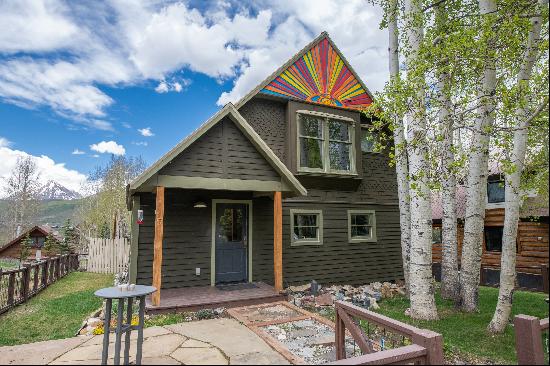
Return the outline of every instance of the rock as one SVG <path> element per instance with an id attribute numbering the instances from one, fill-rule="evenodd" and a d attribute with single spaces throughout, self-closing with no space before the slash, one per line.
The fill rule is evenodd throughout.
<path id="1" fill-rule="evenodd" d="M 305 292 L 310 290 L 311 286 L 311 284 L 304 284 L 306 285 L 296 286 L 290 286 L 289 289 L 292 292 Z"/>
<path id="2" fill-rule="evenodd" d="M 404 313 L 404 315 L 409 316 L 410 316 L 411 310 L 410 312 L 410 308 L 407 308 Z"/>
<path id="3" fill-rule="evenodd" d="M 375 282 L 371 284 L 373 290 L 378 291 L 380 291 L 382 286 L 383 285 L 379 282 Z"/>
<path id="4" fill-rule="evenodd" d="M 380 309 L 380 307 L 377 302 L 376 299 L 372 298 L 369 299 L 370 303 L 370 309 L 376 310 Z"/>
<path id="5" fill-rule="evenodd" d="M 86 328 L 84 327 L 80 330 L 79 335 L 84 335 L 88 334 L 88 332 Z"/>
<path id="6" fill-rule="evenodd" d="M 87 322 L 87 325 L 90 326 L 95 327 L 104 322 L 101 319 L 97 318 L 89 318 Z"/>
<path id="7" fill-rule="evenodd" d="M 406 296 L 406 292 L 404 288 L 401 287 L 397 289 L 397 293 L 402 296 Z"/>
<path id="8" fill-rule="evenodd" d="M 325 293 L 325 294 L 318 296 L 315 300 L 316 304 L 320 306 L 332 306 L 334 302 L 333 296 L 329 293 Z"/>

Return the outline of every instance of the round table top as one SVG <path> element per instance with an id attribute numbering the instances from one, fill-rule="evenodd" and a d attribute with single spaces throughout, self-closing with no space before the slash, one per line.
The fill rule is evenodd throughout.
<path id="1" fill-rule="evenodd" d="M 113 299 L 117 299 L 134 297 L 138 297 L 148 295 L 158 290 L 152 286 L 139 285 L 135 285 L 135 289 L 132 291 L 121 291 L 118 287 L 114 287 L 104 288 L 99 290 L 95 292 L 95 295 L 102 298 Z"/>

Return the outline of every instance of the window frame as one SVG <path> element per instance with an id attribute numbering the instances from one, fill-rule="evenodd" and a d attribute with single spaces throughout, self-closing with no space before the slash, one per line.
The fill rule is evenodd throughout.
<path id="1" fill-rule="evenodd" d="M 319 246 L 323 245 L 323 211 L 319 209 L 290 209 L 290 242 L 292 247 L 297 246 Z M 308 239 L 294 239 L 294 229 L 295 225 L 294 220 L 294 214 L 300 214 L 317 215 L 318 219 L 318 224 L 317 222 L 318 230 L 318 236 L 316 240 Z"/>
<path id="2" fill-rule="evenodd" d="M 347 209 L 348 223 L 348 243 L 368 243 L 377 242 L 376 217 L 376 210 L 356 209 Z M 352 215 L 372 215 L 372 225 L 371 236 L 370 238 L 362 237 L 352 237 L 352 229 L 351 231 L 352 225 Z"/>
<path id="3" fill-rule="evenodd" d="M 383 152 L 381 151 L 363 151 L 362 145 L 363 139 L 363 131 L 366 131 L 370 133 L 370 127 L 365 125 L 361 125 L 360 134 L 361 132 L 360 141 L 361 145 L 360 148 L 362 155 L 363 153 L 370 154 L 379 154 Z M 372 133 L 373 135 L 377 135 L 376 133 Z M 373 145 L 374 146 L 375 142 Z"/>
<path id="4" fill-rule="evenodd" d="M 504 227 L 502 226 L 484 226 L 483 235 L 483 252 L 488 253 L 502 253 L 502 249 L 504 236 Z M 496 229 L 502 231 L 500 247 L 500 250 L 489 250 L 487 246 L 488 246 L 487 235 L 488 237 L 488 230 L 490 230 L 491 229 Z M 517 240 L 516 242 L 516 253 L 517 251 Z"/>
<path id="5" fill-rule="evenodd" d="M 297 158 L 296 162 L 297 168 L 297 172 L 302 173 L 315 173 L 339 175 L 357 175 L 356 153 L 356 137 L 355 133 L 356 121 L 352 118 L 328 113 L 305 110 L 296 110 L 296 154 Z M 331 140 L 334 142 L 349 144 L 349 150 L 350 170 L 344 170 L 332 169 L 330 166 L 330 145 L 329 120 L 333 119 L 348 124 L 348 135 L 349 141 L 345 142 L 340 140 Z M 322 160 L 323 168 L 310 168 L 301 166 L 301 138 L 317 139 L 323 141 L 322 148 Z M 301 122 L 300 115 L 308 115 L 317 117 L 322 119 L 322 138 L 319 138 L 301 135 L 300 130 Z"/>
<path id="6" fill-rule="evenodd" d="M 490 208 L 494 208 L 503 207 L 505 204 L 506 197 L 505 196 L 506 189 L 505 180 L 503 177 L 490 177 L 487 179 L 486 186 L 486 206 Z M 501 184 L 502 184 L 502 188 L 504 192 L 504 199 L 501 201 L 495 202 L 491 202 L 490 198 L 489 197 L 489 188 L 490 184 L 496 184 L 494 183 Z"/>

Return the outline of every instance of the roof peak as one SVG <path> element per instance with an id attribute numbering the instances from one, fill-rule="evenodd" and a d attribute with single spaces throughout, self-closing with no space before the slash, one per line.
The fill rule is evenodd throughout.
<path id="1" fill-rule="evenodd" d="M 260 92 L 265 94 L 288 99 L 300 100 L 318 104 L 358 110 L 362 110 L 368 107 L 372 102 L 372 95 L 354 70 L 330 37 L 327 31 L 323 31 L 315 38 L 240 100 L 234 105 L 238 109 Z"/>

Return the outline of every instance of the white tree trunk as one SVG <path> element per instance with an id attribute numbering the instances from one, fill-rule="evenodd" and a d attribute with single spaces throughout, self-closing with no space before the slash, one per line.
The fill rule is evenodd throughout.
<path id="1" fill-rule="evenodd" d="M 466 190 L 466 208 L 461 262 L 460 281 L 460 293 L 461 307 L 463 311 L 472 312 L 477 311 L 478 299 L 478 291 L 480 278 L 481 260 L 487 192 L 488 159 L 489 153 L 489 132 L 494 123 L 495 116 L 494 111 L 495 107 L 494 96 L 496 88 L 496 63 L 492 51 L 492 38 L 488 38 L 487 51 L 485 55 L 482 83 L 479 94 L 479 106 L 473 132 Z M 490 20 L 495 18 L 496 6 L 496 0 L 479 0 L 481 16 Z"/>
<path id="2" fill-rule="evenodd" d="M 524 104 L 520 102 L 516 112 L 517 120 L 514 133 L 511 161 L 515 168 L 513 172 L 505 175 L 505 214 L 501 261 L 499 297 L 493 318 L 488 327 L 489 331 L 496 333 L 503 332 L 508 324 L 512 306 L 516 275 L 516 243 L 521 200 L 520 184 L 525 159 L 528 130 L 528 112 L 523 106 Z M 541 31 L 542 17 L 538 15 L 531 18 L 531 25 L 524 57 L 518 76 L 518 82 L 520 90 L 528 84 L 532 74 L 534 64 L 537 57 Z M 540 0 L 541 9 L 548 6 L 548 0 Z M 525 95 L 520 95 L 518 99 L 524 99 Z"/>
<path id="3" fill-rule="evenodd" d="M 409 194 L 408 167 L 405 135 L 403 121 L 403 116 L 395 114 L 392 115 L 394 128 L 393 132 L 395 151 L 395 164 L 397 179 L 400 216 L 401 242 L 403 269 L 406 290 L 409 286 L 410 239 L 410 215 Z M 395 81 L 399 79 L 399 60 L 398 37 L 397 19 L 398 13 L 397 4 L 397 0 L 390 0 L 388 28 L 389 36 L 389 62 L 390 80 Z"/>
<path id="4" fill-rule="evenodd" d="M 409 295 L 411 304 L 410 313 L 412 318 L 429 320 L 437 318 L 432 277 L 432 220 L 430 198 L 430 191 L 428 185 L 428 173 L 429 165 L 427 159 L 428 153 L 426 137 L 425 90 L 424 85 L 418 85 L 416 95 L 411 99 L 406 117 L 409 135 L 409 141 L 407 147 L 411 179 L 410 200 L 411 230 L 411 245 L 409 275 Z M 419 0 L 405 0 L 405 15 L 407 19 L 407 28 L 406 35 L 410 48 L 410 52 L 407 61 L 409 70 L 413 67 L 423 38 L 422 22 L 418 19 L 422 16 Z"/>
<path id="5" fill-rule="evenodd" d="M 457 301 L 459 297 L 458 247 L 457 240 L 457 222 L 456 199 L 456 178 L 452 166 L 455 159 L 453 148 L 454 131 L 453 126 L 453 120 L 450 114 L 450 101 L 448 95 L 441 95 L 442 106 L 439 114 L 439 120 L 443 129 L 443 137 L 441 154 L 442 182 L 442 206 L 443 210 L 442 225 L 442 255 L 441 278 L 441 295 L 443 298 Z M 447 83 L 448 75 L 441 75 L 441 84 Z"/>
<path id="6" fill-rule="evenodd" d="M 450 85 L 451 81 L 448 73 L 441 70 L 438 74 L 438 92 L 439 106 L 438 119 L 443 138 L 440 147 L 442 177 L 441 175 L 442 193 L 442 206 L 443 210 L 442 225 L 442 251 L 441 274 L 441 298 L 458 301 L 459 295 L 458 254 L 457 237 L 456 187 L 456 178 L 455 173 L 452 167 L 455 159 L 453 148 L 454 148 L 454 134 L 453 117 L 451 113 L 452 108 L 450 94 Z M 436 22 L 441 26 L 445 24 L 445 15 L 443 5 L 441 4 L 436 7 L 435 11 Z"/>

